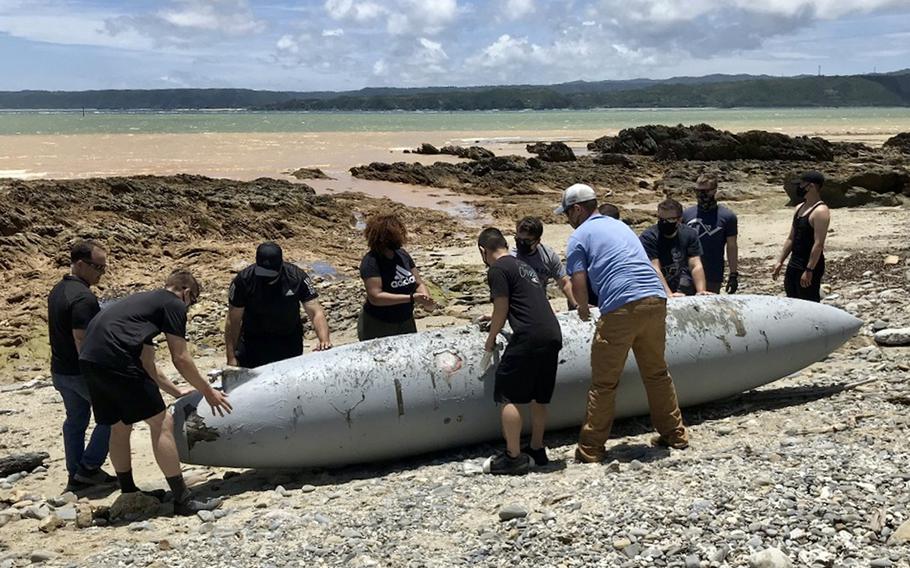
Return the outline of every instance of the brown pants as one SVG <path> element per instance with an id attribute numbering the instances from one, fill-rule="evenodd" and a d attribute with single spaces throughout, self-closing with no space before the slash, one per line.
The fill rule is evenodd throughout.
<path id="1" fill-rule="evenodd" d="M 652 423 L 663 439 L 674 445 L 688 440 L 678 404 L 676 391 L 665 360 L 666 322 L 666 301 L 656 296 L 629 303 L 601 317 L 597 324 L 591 352 L 592 383 L 589 391 L 586 418 L 579 435 L 578 452 L 585 461 L 601 461 L 605 456 L 605 445 L 610 433 L 615 414 L 616 391 L 630 349 L 634 352 L 649 403 Z"/>

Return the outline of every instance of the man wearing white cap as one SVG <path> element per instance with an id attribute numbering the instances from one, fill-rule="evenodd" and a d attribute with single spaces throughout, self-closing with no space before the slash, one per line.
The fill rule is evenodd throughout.
<path id="1" fill-rule="evenodd" d="M 588 279 L 598 298 L 600 314 L 592 344 L 592 382 L 589 390 L 586 418 L 581 430 L 575 458 L 582 462 L 601 462 L 606 456 L 605 446 L 614 420 L 616 390 L 630 349 L 634 352 L 650 405 L 652 423 L 660 435 L 652 443 L 677 449 L 688 448 L 688 438 L 679 409 L 676 392 L 664 356 L 666 333 L 666 295 L 660 280 L 639 239 L 626 224 L 598 213 L 595 190 L 586 184 L 575 184 L 565 190 L 561 205 L 554 212 L 565 214 L 574 230 L 567 245 L 567 271 L 571 277 L 573 292 L 578 304 L 578 315 L 583 321 L 590 318 L 587 285 Z"/>

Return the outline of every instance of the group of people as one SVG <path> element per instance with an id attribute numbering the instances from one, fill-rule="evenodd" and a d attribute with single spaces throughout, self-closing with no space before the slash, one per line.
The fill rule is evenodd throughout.
<path id="1" fill-rule="evenodd" d="M 502 231 L 491 227 L 479 233 L 478 247 L 487 272 L 493 311 L 489 318 L 485 360 L 490 361 L 498 335 L 508 321 L 513 333 L 495 371 L 494 400 L 499 404 L 506 450 L 487 461 L 484 469 L 495 474 L 520 474 L 549 461 L 543 444 L 548 406 L 553 393 L 563 335 L 545 291 L 548 281 L 555 282 L 581 320 L 591 319 L 590 305 L 599 308 L 591 352 L 592 381 L 575 457 L 580 462 L 602 461 L 612 425 L 617 385 L 630 350 L 635 354 L 658 434 L 653 443 L 683 450 L 689 443 L 664 355 L 667 298 L 682 295 L 720 293 L 726 277 L 726 293 L 735 293 L 738 289 L 737 215 L 717 202 L 717 178 L 706 174 L 695 183 L 696 205 L 687 209 L 671 198 L 658 204 L 658 223 L 638 236 L 619 219 L 620 211 L 610 203 L 598 205 L 595 189 L 580 183 L 566 189 L 558 210 L 573 228 L 564 265 L 557 253 L 541 243 L 543 223 L 537 218 L 523 218 L 515 228 L 515 249 L 510 249 Z M 139 491 L 132 477 L 130 437 L 134 423 L 148 423 L 155 458 L 171 490 L 176 514 L 188 514 L 217 507 L 219 501 L 194 498 L 182 478 L 171 416 L 166 412 L 161 390 L 177 398 L 198 390 L 216 413 L 231 413 L 231 402 L 201 375 L 186 347 L 187 310 L 199 299 L 201 285 L 188 270 L 176 270 L 167 277 L 162 288 L 129 296 L 102 310 L 91 289 L 107 271 L 107 256 L 100 243 L 80 240 L 71 248 L 71 271 L 49 292 L 48 319 L 53 383 L 63 398 L 66 414 L 63 431 L 69 492 L 116 481 L 124 494 Z M 237 273 L 228 290 L 229 307 L 225 325 L 226 364 L 252 368 L 303 353 L 302 306 L 316 333 L 316 351 L 332 348 L 328 323 L 313 282 L 303 269 L 284 261 L 281 247 L 269 241 L 257 247 L 255 263 Z M 432 309 L 435 304 L 412 257 L 406 252 L 407 230 L 397 215 L 383 214 L 370 217 L 364 232 L 368 247 L 359 267 L 367 296 L 357 322 L 357 334 L 360 341 L 415 332 L 414 305 Z M 776 278 L 789 258 L 784 279 L 787 296 L 819 302 L 830 213 L 820 198 L 825 178 L 818 171 L 802 174 L 796 191 L 801 202 L 794 212 L 790 232 L 771 275 Z M 156 366 L 153 339 L 163 333 L 175 368 L 192 388 L 174 385 Z M 522 416 L 518 405 L 530 405 L 532 431 L 528 445 L 521 447 Z M 97 423 L 86 444 L 85 438 L 92 412 Z M 101 468 L 109 453 L 115 476 Z M 164 491 L 144 492 L 163 500 Z"/>

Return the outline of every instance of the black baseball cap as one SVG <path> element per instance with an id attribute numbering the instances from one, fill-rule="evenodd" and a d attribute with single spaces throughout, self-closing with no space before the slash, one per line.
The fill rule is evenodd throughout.
<path id="1" fill-rule="evenodd" d="M 825 176 L 821 173 L 817 171 L 811 170 L 803 173 L 800 177 L 801 182 L 816 184 L 815 185 L 820 188 L 824 185 L 825 181 Z"/>
<path id="2" fill-rule="evenodd" d="M 255 273 L 257 276 L 270 277 L 277 277 L 283 265 L 283 257 L 282 250 L 279 245 L 273 242 L 265 242 L 258 246 L 256 252 L 256 262 Z"/>

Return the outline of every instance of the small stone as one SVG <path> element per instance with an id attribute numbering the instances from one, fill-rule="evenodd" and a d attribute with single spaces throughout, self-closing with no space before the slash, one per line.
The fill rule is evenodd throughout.
<path id="1" fill-rule="evenodd" d="M 41 520 L 38 526 L 39 530 L 45 533 L 52 533 L 65 524 L 61 519 L 54 514 L 52 514 Z"/>
<path id="2" fill-rule="evenodd" d="M 879 558 L 873 560 L 869 563 L 870 568 L 890 568 L 893 564 L 891 560 L 887 558 Z"/>
<path id="3" fill-rule="evenodd" d="M 289 493 L 287 489 L 281 485 L 278 485 L 274 490 L 277 495 L 284 497 L 288 495 L 289 495 Z"/>
<path id="4" fill-rule="evenodd" d="M 158 549 L 162 551 L 168 551 L 173 549 L 173 547 L 169 540 L 165 539 L 163 539 L 158 542 Z"/>
<path id="5" fill-rule="evenodd" d="M 312 485 L 308 484 L 301 486 L 300 492 L 305 493 L 311 493 L 315 491 L 316 487 Z"/>
<path id="6" fill-rule="evenodd" d="M 75 523 L 78 528 L 84 528 L 92 526 L 93 518 L 92 510 L 90 505 L 82 503 L 76 505 L 76 516 Z"/>
<path id="7" fill-rule="evenodd" d="M 622 468 L 621 464 L 618 460 L 613 460 L 605 466 L 606 471 L 610 473 L 620 473 Z"/>
<path id="8" fill-rule="evenodd" d="M 77 510 L 75 506 L 69 505 L 70 506 L 61 507 L 55 510 L 54 514 L 64 522 L 75 522 L 77 517 Z"/>
<path id="9" fill-rule="evenodd" d="M 51 515 L 50 509 L 44 505 L 30 505 L 23 510 L 22 513 L 23 518 L 29 518 L 39 520 L 43 520 Z"/>
<path id="10" fill-rule="evenodd" d="M 735 427 L 728 425 L 722 425 L 718 426 L 716 430 L 719 435 L 727 435 L 731 434 L 736 431 Z"/>
<path id="11" fill-rule="evenodd" d="M 621 550 L 631 545 L 633 543 L 627 538 L 621 538 L 614 540 L 612 544 L 615 549 Z"/>
<path id="12" fill-rule="evenodd" d="M 901 524 L 887 542 L 892 545 L 897 545 L 910 542 L 910 519 Z"/>
<path id="13" fill-rule="evenodd" d="M 152 524 L 148 521 L 141 521 L 139 522 L 134 522 L 128 525 L 128 530 L 137 532 L 149 530 L 152 528 Z"/>
<path id="14" fill-rule="evenodd" d="M 888 323 L 882 320 L 877 320 L 872 324 L 871 328 L 873 332 L 877 332 L 888 328 Z"/>
<path id="15" fill-rule="evenodd" d="M 205 522 L 209 522 L 214 519 L 214 515 L 213 511 L 205 510 L 201 510 L 197 512 L 197 516 L 201 521 Z"/>
<path id="16" fill-rule="evenodd" d="M 522 505 L 513 503 L 501 507 L 498 514 L 500 521 L 507 521 L 513 519 L 526 517 L 528 514 L 528 510 Z"/>
<path id="17" fill-rule="evenodd" d="M 896 265 L 900 263 L 900 257 L 896 255 L 887 255 L 884 260 L 884 264 L 887 266 L 892 266 Z"/>
<path id="18" fill-rule="evenodd" d="M 800 528 L 796 528 L 790 531 L 789 536 L 790 540 L 798 540 L 806 536 L 806 534 L 804 530 Z"/>
<path id="19" fill-rule="evenodd" d="M 470 460 L 466 461 L 462 464 L 462 474 L 466 476 L 471 476 L 483 474 L 483 464 Z"/>
<path id="20" fill-rule="evenodd" d="M 636 543 L 626 547 L 621 551 L 629 558 L 633 558 L 637 556 L 641 553 L 641 545 Z"/>
<path id="21" fill-rule="evenodd" d="M 197 530 L 199 534 L 207 534 L 213 532 L 215 524 L 211 522 L 205 522 L 200 524 Z"/>
<path id="22" fill-rule="evenodd" d="M 634 471 L 640 470 L 644 468 L 645 467 L 643 463 L 636 459 L 633 459 L 629 464 L 630 469 Z"/>
<path id="23" fill-rule="evenodd" d="M 781 550 L 772 547 L 755 553 L 750 558 L 750 568 L 792 568 L 792 564 L 790 560 Z"/>
<path id="24" fill-rule="evenodd" d="M 349 528 L 342 529 L 341 535 L 343 538 L 354 539 L 358 539 L 363 538 L 361 534 L 357 531 L 353 529 Z"/>
<path id="25" fill-rule="evenodd" d="M 699 557 L 696 555 L 687 555 L 685 558 L 685 568 L 701 568 L 701 563 Z"/>
<path id="26" fill-rule="evenodd" d="M 30 554 L 30 559 L 32 563 L 41 563 L 45 562 L 54 558 L 55 556 L 52 552 L 45 550 L 35 550 Z"/>
<path id="27" fill-rule="evenodd" d="M 884 329 L 879 331 L 874 334 L 874 339 L 877 344 L 884 346 L 905 346 L 910 345 L 910 328 L 894 328 L 890 329 Z"/>

